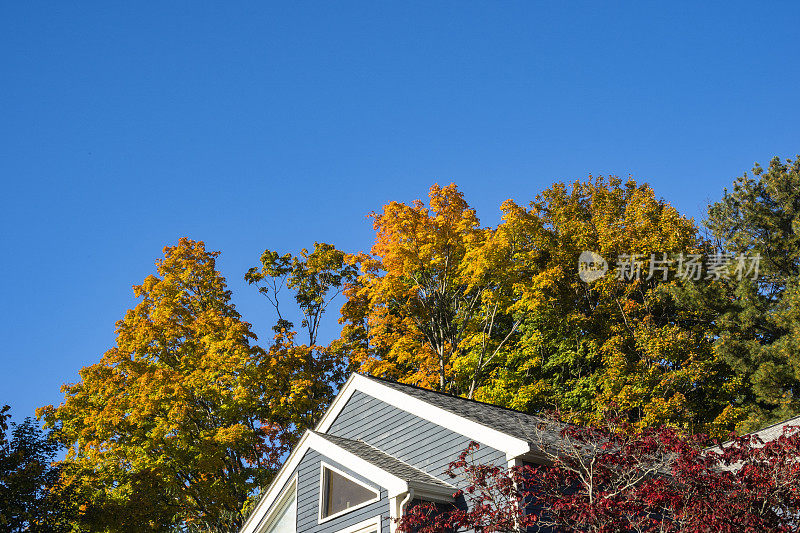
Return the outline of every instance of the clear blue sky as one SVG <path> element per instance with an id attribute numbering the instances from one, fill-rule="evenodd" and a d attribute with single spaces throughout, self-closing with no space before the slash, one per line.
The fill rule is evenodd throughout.
<path id="1" fill-rule="evenodd" d="M 754 162 L 800 153 L 800 6 L 795 2 L 582 2 L 60 2 L 6 1 L 0 7 L 0 140 L 1 216 L 0 403 L 11 403 L 18 419 L 39 406 L 60 401 L 60 384 L 76 380 L 79 367 L 96 362 L 113 341 L 114 324 L 134 302 L 130 288 L 151 272 L 163 246 L 187 235 L 223 252 L 220 263 L 241 312 L 263 336 L 272 321 L 268 307 L 241 278 L 265 248 L 292 251 L 320 240 L 351 250 L 369 249 L 372 230 L 364 215 L 390 200 L 410 201 L 424 195 L 432 182 L 457 182 L 486 224 L 496 223 L 498 205 L 508 197 L 525 203 L 554 180 L 613 173 L 645 180 L 683 212 L 701 219 L 706 203 Z"/>

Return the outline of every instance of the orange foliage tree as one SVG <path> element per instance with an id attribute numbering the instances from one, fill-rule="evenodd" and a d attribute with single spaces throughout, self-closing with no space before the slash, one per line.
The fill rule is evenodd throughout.
<path id="1" fill-rule="evenodd" d="M 318 397 L 326 380 L 325 369 L 310 361 L 305 350 L 298 350 L 288 336 L 279 336 L 269 350 L 258 347 L 250 325 L 242 319 L 230 301 L 230 293 L 214 262 L 219 252 L 207 252 L 203 243 L 183 238 L 176 246 L 164 248 L 164 258 L 156 262 L 157 274 L 149 276 L 133 290 L 140 302 L 116 324 L 116 345 L 106 352 L 98 363 L 81 369 L 79 382 L 64 386 L 65 401 L 57 407 L 48 406 L 38 411 L 48 425 L 55 428 L 69 451 L 63 465 L 64 484 L 81 500 L 80 524 L 92 530 L 123 531 L 163 530 L 197 525 L 212 531 L 227 531 L 242 526 L 247 498 L 270 480 L 285 453 L 304 428 L 304 421 L 315 418 L 327 399 Z"/>
<path id="2" fill-rule="evenodd" d="M 491 232 L 481 227 L 475 211 L 469 207 L 455 184 L 443 187 L 434 184 L 430 191 L 428 207 L 419 200 L 410 205 L 391 201 L 381 212 L 372 214 L 376 236 L 371 255 L 361 254 L 350 257 L 351 263 L 360 264 L 360 274 L 356 282 L 349 284 L 345 292 L 348 300 L 342 308 L 343 340 L 349 351 L 351 362 L 363 371 L 453 393 L 462 393 L 473 389 L 456 372 L 457 359 L 466 352 L 478 330 L 490 334 L 494 324 L 490 309 L 498 310 L 491 298 L 491 289 L 501 277 L 477 276 L 469 267 L 469 257 L 484 245 Z"/>
<path id="3" fill-rule="evenodd" d="M 733 402 L 740 382 L 713 352 L 713 330 L 685 302 L 686 282 L 677 276 L 676 257 L 709 250 L 693 222 L 655 194 L 650 186 L 612 177 L 553 184 L 526 207 L 509 200 L 502 205 L 502 222 L 493 228 L 484 228 L 455 185 L 431 187 L 428 204 L 391 202 L 373 216 L 376 238 L 370 254 L 349 255 L 349 262 L 360 267 L 359 277 L 346 285 L 341 342 L 353 368 L 372 374 L 529 411 L 557 408 L 587 423 L 612 406 L 627 413 L 642 426 L 667 423 L 718 434 L 728 431 L 742 414 Z M 598 253 L 609 261 L 609 272 L 600 279 L 586 282 L 578 276 L 578 258 L 583 250 Z M 625 272 L 619 257 L 631 259 L 632 268 Z M 692 283 L 713 283 L 704 279 Z"/>

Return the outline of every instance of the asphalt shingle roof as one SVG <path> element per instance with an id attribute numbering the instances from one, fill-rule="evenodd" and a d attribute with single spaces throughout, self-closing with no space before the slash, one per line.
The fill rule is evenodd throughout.
<path id="1" fill-rule="evenodd" d="M 551 427 L 552 423 L 533 415 L 510 409 L 434 391 L 411 385 L 394 382 L 370 376 L 365 376 L 370 379 L 414 397 L 427 403 L 488 427 L 531 443 L 538 443 L 540 433 L 546 443 L 554 443 L 558 437 L 553 431 L 542 431 L 546 427 Z"/>
<path id="2" fill-rule="evenodd" d="M 800 426 L 800 416 L 792 418 L 772 425 L 755 432 L 754 432 L 762 441 L 767 442 L 773 440 L 782 435 L 785 427 L 790 426 Z"/>
<path id="3" fill-rule="evenodd" d="M 313 432 L 317 435 L 327 440 L 333 444 L 353 454 L 383 470 L 407 482 L 434 485 L 445 488 L 454 488 L 449 484 L 444 482 L 374 447 L 362 441 L 349 439 L 323 433 Z"/>

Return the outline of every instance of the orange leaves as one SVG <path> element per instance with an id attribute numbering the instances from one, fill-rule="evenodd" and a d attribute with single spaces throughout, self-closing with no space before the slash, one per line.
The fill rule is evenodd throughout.
<path id="1" fill-rule="evenodd" d="M 372 213 L 376 238 L 371 253 L 380 259 L 381 268 L 386 272 L 388 277 L 402 277 L 420 269 L 435 268 L 446 270 L 459 268 L 457 260 L 466 252 L 466 247 L 480 225 L 473 209 L 469 208 L 454 183 L 442 188 L 434 184 L 429 193 L 429 209 L 417 199 L 411 206 L 397 202 L 392 202 L 385 206 L 382 213 Z"/>
<path id="2" fill-rule="evenodd" d="M 719 389 L 721 367 L 714 359 L 708 335 L 680 307 L 672 293 L 678 287 L 674 279 L 647 278 L 650 254 L 697 253 L 703 245 L 693 221 L 683 216 L 645 184 L 617 178 L 590 177 L 570 184 L 556 183 L 541 193 L 527 208 L 509 200 L 501 205 L 502 222 L 494 228 L 481 228 L 477 216 L 454 185 L 431 187 L 428 204 L 391 202 L 372 215 L 376 233 L 371 255 L 350 256 L 362 266 L 359 279 L 344 290 L 348 300 L 342 308 L 343 329 L 342 342 L 357 369 L 455 393 L 473 395 L 525 409 L 557 407 L 588 418 L 614 404 L 624 406 L 645 425 L 655 423 L 685 424 L 697 419 L 711 420 L 724 409 L 726 393 Z M 587 284 L 577 274 L 577 259 L 584 249 L 601 254 L 610 267 L 606 276 Z M 638 280 L 617 277 L 617 258 L 624 254 L 640 254 L 643 261 Z"/>
<path id="3" fill-rule="evenodd" d="M 270 468 L 255 468 L 241 459 L 261 457 L 265 443 L 257 428 L 263 415 L 261 394 L 253 385 L 262 381 L 262 350 L 249 343 L 256 337 L 234 309 L 225 281 L 214 265 L 218 252 L 207 252 L 202 242 L 181 239 L 177 246 L 164 248 L 165 257 L 156 262 L 157 274 L 149 276 L 133 290 L 140 302 L 117 323 L 117 345 L 106 352 L 98 363 L 82 369 L 80 383 L 65 387 L 65 403 L 40 411 L 49 425 L 60 426 L 63 441 L 72 448 L 67 460 L 70 469 L 87 472 L 103 472 L 103 497 L 90 502 L 99 515 L 110 514 L 108 496 L 117 508 L 124 508 L 138 498 L 149 498 L 142 487 L 150 487 L 153 504 L 177 520 L 213 522 L 224 513 L 238 514 L 247 495 L 270 475 Z"/>
<path id="4" fill-rule="evenodd" d="M 466 256 L 485 240 L 485 232 L 480 227 L 475 211 L 468 206 L 461 193 L 453 183 L 444 187 L 434 186 L 430 189 L 428 206 L 417 200 L 410 205 L 392 201 L 379 213 L 372 214 L 376 234 L 371 256 L 364 255 L 352 256 L 352 261 L 361 263 L 361 276 L 344 291 L 349 301 L 342 307 L 342 318 L 347 324 L 343 331 L 343 338 L 353 353 L 350 360 L 365 371 L 443 390 L 453 390 L 452 359 L 460 349 L 480 299 L 480 291 L 468 277 Z"/>

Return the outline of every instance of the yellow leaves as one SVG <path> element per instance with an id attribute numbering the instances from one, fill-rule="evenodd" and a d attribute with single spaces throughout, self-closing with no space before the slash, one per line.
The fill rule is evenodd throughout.
<path id="1" fill-rule="evenodd" d="M 649 427 L 656 427 L 662 425 L 673 425 L 675 420 L 687 410 L 687 402 L 685 397 L 682 393 L 678 392 L 666 398 L 656 396 L 650 398 L 642 410 L 642 417 L 637 421 L 636 426 L 640 428 Z"/>
<path id="2" fill-rule="evenodd" d="M 719 380 L 720 369 L 702 329 L 681 324 L 670 292 L 674 281 L 646 280 L 649 254 L 695 253 L 702 245 L 693 222 L 657 196 L 649 186 L 615 178 L 592 177 L 569 184 L 557 183 L 541 193 L 527 210 L 510 200 L 504 203 L 502 223 L 484 236 L 484 247 L 469 250 L 467 272 L 509 286 L 510 292 L 487 291 L 486 295 L 504 294 L 505 311 L 524 318 L 520 339 L 484 383 L 477 396 L 502 401 L 505 405 L 556 406 L 568 411 L 600 414 L 612 404 L 626 410 L 647 424 L 664 422 L 684 424 L 719 412 L 725 407 L 725 382 Z M 577 258 L 584 249 L 600 253 L 610 264 L 609 274 L 587 285 L 577 276 Z M 644 261 L 641 280 L 618 280 L 615 261 L 620 254 L 642 254 Z"/>
<path id="3" fill-rule="evenodd" d="M 445 388 L 445 382 L 451 382 L 451 359 L 463 340 L 462 320 L 470 320 L 472 312 L 466 307 L 474 292 L 478 302 L 481 296 L 476 279 L 484 274 L 468 268 L 485 264 L 468 254 L 480 246 L 491 233 L 481 228 L 474 210 L 470 208 L 454 184 L 443 187 L 435 185 L 430 189 L 428 206 L 419 201 L 408 204 L 389 202 L 380 213 L 372 213 L 376 235 L 371 256 L 360 255 L 350 260 L 361 262 L 361 273 L 357 283 L 344 290 L 349 301 L 342 307 L 342 318 L 351 325 L 343 329 L 343 336 L 360 343 L 363 348 L 354 348 L 355 356 L 350 358 L 361 370 L 402 379 L 408 382 Z"/>
<path id="4" fill-rule="evenodd" d="M 146 495 L 143 490 L 153 490 L 152 499 L 173 514 L 176 507 L 181 510 L 178 518 L 199 515 L 199 505 L 209 506 L 205 512 L 218 512 L 220 502 L 240 502 L 256 483 L 263 481 L 269 470 L 255 470 L 243 477 L 230 478 L 233 472 L 249 467 L 228 462 L 235 456 L 255 457 L 264 444 L 262 435 L 253 431 L 260 417 L 266 417 L 260 406 L 262 393 L 256 387 L 263 381 L 262 350 L 249 344 L 256 337 L 234 309 L 224 279 L 215 268 L 216 252 L 207 252 L 202 242 L 181 239 L 176 247 L 166 247 L 164 258 L 156 262 L 158 275 L 149 276 L 133 290 L 140 302 L 117 323 L 116 346 L 106 352 L 98 363 L 81 369 L 81 382 L 64 388 L 65 400 L 59 407 L 49 406 L 39 411 L 49 425 L 61 425 L 61 438 L 71 447 L 66 464 L 78 470 L 103 473 L 103 499 L 93 500 L 92 505 L 106 506 L 110 498 L 118 507 Z M 171 472 L 162 478 L 160 471 Z"/>
<path id="5" fill-rule="evenodd" d="M 643 254 L 645 277 L 649 254 L 693 252 L 700 246 L 694 222 L 660 199 L 648 185 L 617 178 L 590 177 L 586 181 L 553 184 L 525 208 L 510 199 L 501 205 L 502 221 L 496 228 L 481 228 L 476 215 L 453 185 L 431 187 L 428 204 L 391 202 L 373 216 L 376 238 L 371 257 L 361 255 L 361 277 L 347 292 L 348 301 L 343 308 L 343 337 L 354 341 L 351 361 L 361 370 L 463 394 L 471 380 L 477 396 L 514 406 L 556 406 L 577 412 L 600 413 L 613 403 L 640 413 L 641 420 L 668 420 L 685 421 L 702 409 L 720 408 L 698 406 L 696 388 L 714 380 L 716 373 L 706 337 L 662 319 L 675 311 L 669 295 L 670 282 L 618 279 L 614 267 L 620 254 Z M 601 253 L 612 267 L 606 276 L 588 285 L 577 276 L 577 258 L 584 249 Z M 477 303 L 467 312 L 462 311 L 471 297 Z M 510 328 L 519 319 L 520 330 Z"/>
<path id="6" fill-rule="evenodd" d="M 458 268 L 457 258 L 465 252 L 465 241 L 469 239 L 471 233 L 479 228 L 479 223 L 474 210 L 470 209 L 453 183 L 443 188 L 434 184 L 429 193 L 430 210 L 419 201 L 415 201 L 411 206 L 397 202 L 392 202 L 385 206 L 381 214 L 373 213 L 373 221 L 376 237 L 372 250 L 373 255 L 380 258 L 381 268 L 391 275 L 401 276 L 422 268 Z"/>
<path id="7" fill-rule="evenodd" d="M 251 429 L 242 424 L 236 424 L 230 426 L 219 428 L 214 435 L 214 441 L 223 446 L 228 447 L 235 447 L 237 443 L 248 440 L 252 433 Z"/>

